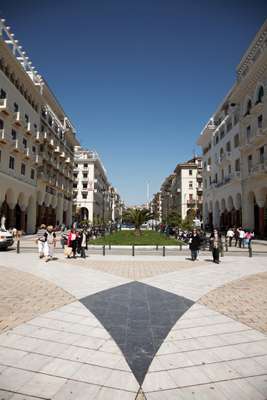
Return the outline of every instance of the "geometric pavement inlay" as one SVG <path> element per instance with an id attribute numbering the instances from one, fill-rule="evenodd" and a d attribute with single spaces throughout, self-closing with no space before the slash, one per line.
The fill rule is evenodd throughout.
<path id="1" fill-rule="evenodd" d="M 185 298 L 143 283 L 134 281 L 80 299 L 81 303 L 91 311 L 109 333 L 121 350 L 126 360 L 138 382 L 141 386 L 150 365 L 156 353 L 173 326 L 177 321 L 194 303 L 192 300 Z"/>

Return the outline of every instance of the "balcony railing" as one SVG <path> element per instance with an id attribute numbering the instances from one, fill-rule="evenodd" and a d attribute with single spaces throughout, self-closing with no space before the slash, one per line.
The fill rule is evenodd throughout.
<path id="1" fill-rule="evenodd" d="M 8 143 L 9 139 L 10 139 L 5 129 L 1 129 L 0 132 L 0 143 L 4 144 Z"/>
<path id="2" fill-rule="evenodd" d="M 21 112 L 19 111 L 15 112 L 14 111 L 13 120 L 13 124 L 14 124 L 21 127 L 22 125 L 23 127 L 23 120 L 22 122 Z"/>
<path id="3" fill-rule="evenodd" d="M 8 115 L 10 114 L 10 110 L 9 110 L 7 102 L 7 98 L 3 99 L 0 99 L 0 112 L 4 113 L 4 114 Z"/>

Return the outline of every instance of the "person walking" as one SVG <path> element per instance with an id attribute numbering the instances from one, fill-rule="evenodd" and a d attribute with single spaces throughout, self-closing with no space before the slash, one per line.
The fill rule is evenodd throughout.
<path id="1" fill-rule="evenodd" d="M 44 234 L 45 241 L 44 244 L 44 250 L 45 262 L 49 262 L 48 261 L 53 259 L 54 251 L 54 249 L 56 245 L 56 234 L 53 230 L 53 226 L 52 225 L 48 225 L 47 228 L 46 232 Z"/>
<path id="2" fill-rule="evenodd" d="M 76 258 L 76 254 L 78 243 L 78 234 L 75 228 L 72 228 L 69 233 L 68 237 L 68 241 L 67 245 L 72 248 L 72 254 L 73 258 Z M 70 258 L 70 256 L 67 257 Z"/>
<path id="3" fill-rule="evenodd" d="M 200 248 L 201 242 L 200 236 L 198 234 L 196 229 L 193 229 L 191 236 L 189 240 L 189 247 L 191 251 L 191 257 L 192 261 L 194 261 L 196 260 L 198 256 L 198 252 Z"/>
<path id="4" fill-rule="evenodd" d="M 221 237 L 217 229 L 214 229 L 213 232 L 210 237 L 210 244 L 213 257 L 213 262 L 217 264 L 219 264 L 220 261 L 219 258 L 220 251 L 222 246 Z"/>
<path id="5" fill-rule="evenodd" d="M 87 249 L 87 244 L 88 236 L 86 230 L 87 229 L 83 229 L 79 237 L 79 241 L 80 253 L 81 258 L 86 258 L 85 250 Z"/>
<path id="6" fill-rule="evenodd" d="M 37 237 L 36 242 L 38 246 L 38 250 L 39 256 L 40 259 L 44 257 L 44 245 L 46 240 L 44 234 L 45 236 L 46 230 L 46 225 L 42 224 L 39 228 L 37 232 Z"/>
<path id="7" fill-rule="evenodd" d="M 236 227 L 234 231 L 235 244 L 235 247 L 237 247 L 237 243 L 239 242 L 239 231 Z"/>
<path id="8" fill-rule="evenodd" d="M 227 232 L 226 235 L 226 237 L 228 241 L 228 245 L 230 248 L 232 244 L 232 240 L 235 234 L 232 228 L 230 227 Z"/>
<path id="9" fill-rule="evenodd" d="M 242 248 L 240 247 L 244 248 L 245 230 L 244 232 L 244 230 L 241 226 L 238 230 L 239 232 L 239 248 Z"/>

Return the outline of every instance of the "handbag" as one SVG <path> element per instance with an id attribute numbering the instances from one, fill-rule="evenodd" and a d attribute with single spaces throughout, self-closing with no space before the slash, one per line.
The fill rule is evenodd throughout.
<path id="1" fill-rule="evenodd" d="M 66 257 L 70 257 L 72 254 L 72 248 L 67 246 L 66 244 L 64 247 L 64 254 Z"/>

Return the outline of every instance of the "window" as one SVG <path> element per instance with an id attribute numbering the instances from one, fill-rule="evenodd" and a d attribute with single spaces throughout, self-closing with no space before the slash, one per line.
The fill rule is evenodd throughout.
<path id="1" fill-rule="evenodd" d="M 9 159 L 9 168 L 14 170 L 15 166 L 15 161 L 14 157 L 10 156 Z"/>
<path id="2" fill-rule="evenodd" d="M 77 183 L 73 183 L 73 188 L 76 189 L 77 187 Z"/>
<path id="3" fill-rule="evenodd" d="M 88 164 L 86 162 L 84 165 L 84 168 L 88 168 Z"/>
<path id="4" fill-rule="evenodd" d="M 88 176 L 88 174 L 87 173 L 83 173 L 83 178 L 87 178 Z"/>
<path id="5" fill-rule="evenodd" d="M 76 162 L 75 164 L 75 168 L 78 168 L 78 164 Z"/>
<path id="6" fill-rule="evenodd" d="M 189 181 L 189 188 L 192 189 L 193 187 L 193 181 Z"/>
<path id="7" fill-rule="evenodd" d="M 31 169 L 31 172 L 30 177 L 33 181 L 35 177 L 35 173 L 34 169 Z"/>
<path id="8" fill-rule="evenodd" d="M 235 162 L 235 170 L 236 172 L 240 172 L 240 159 L 236 159 Z"/>
<path id="9" fill-rule="evenodd" d="M 214 178 L 216 184 L 218 181 L 218 174 L 216 172 L 215 176 L 215 180 Z"/>
<path id="10" fill-rule="evenodd" d="M 230 176 L 231 172 L 231 164 L 229 164 L 228 167 L 228 173 Z"/>
<path id="11" fill-rule="evenodd" d="M 17 136 L 17 132 L 16 131 L 12 129 L 11 134 L 12 140 L 16 140 Z"/>
<path id="12" fill-rule="evenodd" d="M 230 141 L 226 143 L 226 150 L 227 152 L 231 152 L 231 142 Z"/>
<path id="13" fill-rule="evenodd" d="M 215 143 L 218 144 L 219 140 L 219 136 L 217 134 L 215 138 Z"/>
<path id="14" fill-rule="evenodd" d="M 258 123 L 258 128 L 262 128 L 263 116 L 261 115 L 259 115 L 257 119 Z"/>
<path id="15" fill-rule="evenodd" d="M 17 103 L 14 103 L 13 106 L 14 112 L 18 112 L 19 111 L 19 107 Z"/>
<path id="16" fill-rule="evenodd" d="M 7 96 L 5 91 L 2 89 L 0 91 L 0 99 L 6 99 Z"/>
<path id="17" fill-rule="evenodd" d="M 87 199 L 87 193 L 82 193 L 82 199 Z"/>
<path id="18" fill-rule="evenodd" d="M 222 140 L 225 135 L 225 131 L 223 129 L 220 133 L 220 139 Z"/>
<path id="19" fill-rule="evenodd" d="M 239 146 L 239 134 L 236 134 L 234 137 L 234 146 L 235 148 Z"/>
<path id="20" fill-rule="evenodd" d="M 26 171 L 26 166 L 23 162 L 21 165 L 21 175 L 24 175 L 25 177 Z"/>
<path id="21" fill-rule="evenodd" d="M 250 141 L 251 133 L 251 128 L 249 125 L 246 130 L 247 139 L 248 143 Z"/>
<path id="22" fill-rule="evenodd" d="M 35 153 L 36 153 L 36 147 L 34 146 L 32 146 L 32 152 Z"/>
<path id="23" fill-rule="evenodd" d="M 87 183 L 83 183 L 83 189 L 87 189 Z"/>
<path id="24" fill-rule="evenodd" d="M 232 128 L 232 120 L 230 119 L 227 123 L 227 132 L 229 132 Z"/>
<path id="25" fill-rule="evenodd" d="M 192 175 L 192 171 L 193 170 L 189 169 L 189 175 Z"/>
<path id="26" fill-rule="evenodd" d="M 263 163 L 264 161 L 264 146 L 262 146 L 261 148 L 260 146 L 259 153 L 259 159 L 260 163 Z"/>
<path id="27" fill-rule="evenodd" d="M 246 110 L 246 112 L 244 116 L 246 116 L 250 114 L 252 106 L 252 103 L 250 99 L 247 103 Z"/>
<path id="28" fill-rule="evenodd" d="M 207 186 L 207 180 L 205 178 L 204 183 L 204 187 L 206 190 Z"/>
<path id="29" fill-rule="evenodd" d="M 248 172 L 250 172 L 252 168 L 252 155 L 248 155 Z"/>
<path id="30" fill-rule="evenodd" d="M 2 154 L 1 149 L 0 151 L 0 162 L 1 164 Z"/>
<path id="31" fill-rule="evenodd" d="M 27 146 L 27 141 L 24 137 L 23 139 L 23 146 L 26 150 Z"/>
<path id="32" fill-rule="evenodd" d="M 77 178 L 78 174 L 76 173 L 74 173 L 73 176 L 75 179 Z"/>
<path id="33" fill-rule="evenodd" d="M 264 94 L 264 90 L 262 85 L 259 89 L 257 99 L 256 104 L 261 103 L 262 103 L 263 98 Z"/>
<path id="34" fill-rule="evenodd" d="M 4 122 L 1 118 L 0 121 L 0 130 L 4 129 Z"/>
<path id="35" fill-rule="evenodd" d="M 189 194 L 189 202 L 192 202 L 193 200 L 193 194 Z"/>
<path id="36" fill-rule="evenodd" d="M 221 180 L 224 181 L 224 169 L 222 169 L 221 174 Z"/>
<path id="37" fill-rule="evenodd" d="M 28 123 L 29 121 L 29 117 L 26 113 L 25 115 L 25 122 Z"/>

